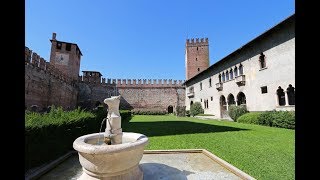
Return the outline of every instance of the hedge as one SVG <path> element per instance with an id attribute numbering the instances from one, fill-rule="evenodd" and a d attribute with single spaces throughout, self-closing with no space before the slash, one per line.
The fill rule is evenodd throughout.
<path id="1" fill-rule="evenodd" d="M 75 139 L 83 135 L 99 132 L 102 120 L 106 117 L 106 110 L 100 108 L 91 112 L 84 111 L 78 108 L 78 109 L 71 111 L 63 111 L 62 108 L 58 108 L 52 107 L 51 112 L 42 114 L 31 112 L 26 112 L 25 117 L 25 171 L 56 159 L 71 150 L 73 150 L 73 143 Z M 131 118 L 131 112 L 120 112 L 123 122 L 128 122 Z"/>

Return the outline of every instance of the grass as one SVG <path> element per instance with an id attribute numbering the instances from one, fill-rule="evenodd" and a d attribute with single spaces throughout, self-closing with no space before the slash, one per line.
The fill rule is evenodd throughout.
<path id="1" fill-rule="evenodd" d="M 161 116 L 135 115 L 129 123 L 122 123 L 123 132 L 139 132 L 149 137 L 149 143 L 145 149 L 151 150 L 170 149 L 205 149 L 209 151 L 247 173 L 257 179 L 295 179 L 294 175 L 295 169 L 295 136 L 295 131 L 293 130 L 271 127 L 233 122 L 210 120 L 200 120 L 195 118 L 189 117 Z"/>

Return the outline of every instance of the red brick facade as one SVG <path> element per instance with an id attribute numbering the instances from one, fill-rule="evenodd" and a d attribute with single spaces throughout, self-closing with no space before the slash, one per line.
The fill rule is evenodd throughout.
<path id="1" fill-rule="evenodd" d="M 186 80 L 188 80 L 209 67 L 209 45 L 208 38 L 202 39 L 197 38 L 195 39 L 186 39 L 185 58 L 186 76 Z"/>

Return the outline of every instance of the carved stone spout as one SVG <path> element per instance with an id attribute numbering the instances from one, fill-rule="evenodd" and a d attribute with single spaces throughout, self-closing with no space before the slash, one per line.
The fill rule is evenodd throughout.
<path id="1" fill-rule="evenodd" d="M 121 144 L 122 142 L 122 134 L 123 136 L 121 125 L 121 117 L 119 111 L 120 100 L 121 96 L 120 95 L 118 96 L 113 96 L 110 98 L 106 98 L 104 101 L 104 103 L 108 105 L 108 112 L 106 124 L 106 127 L 104 135 L 105 139 L 109 139 L 111 140 L 111 144 Z"/>

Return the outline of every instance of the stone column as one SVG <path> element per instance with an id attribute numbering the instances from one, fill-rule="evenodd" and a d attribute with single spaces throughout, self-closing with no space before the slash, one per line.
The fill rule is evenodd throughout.
<path id="1" fill-rule="evenodd" d="M 229 107 L 228 100 L 226 100 L 226 101 L 226 108 L 227 112 L 229 108 L 228 105 Z"/>
<path id="2" fill-rule="evenodd" d="M 287 91 L 284 91 L 285 95 L 285 106 L 289 106 L 289 99 Z"/>
<path id="3" fill-rule="evenodd" d="M 276 105 L 277 108 L 279 105 L 279 99 L 277 93 L 275 93 Z"/>

